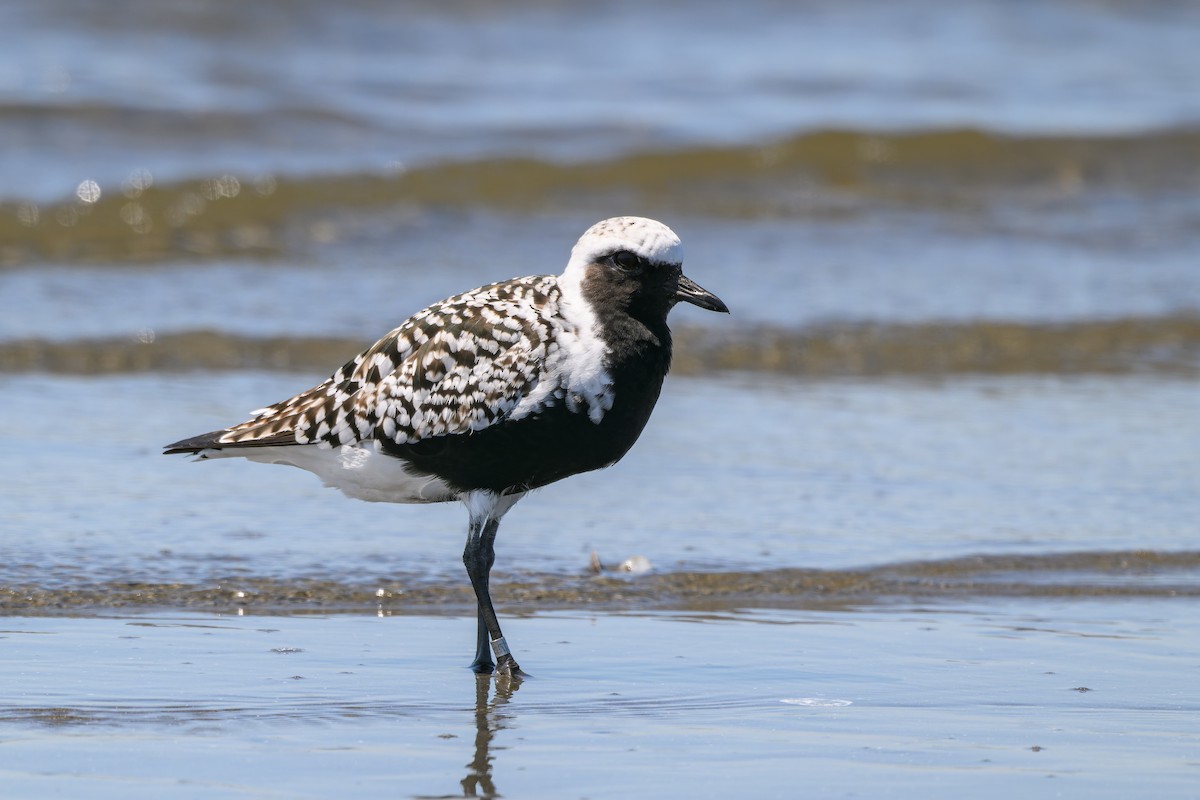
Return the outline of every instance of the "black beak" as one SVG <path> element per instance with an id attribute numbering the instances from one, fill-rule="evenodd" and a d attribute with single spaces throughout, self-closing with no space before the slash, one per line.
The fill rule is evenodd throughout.
<path id="1" fill-rule="evenodd" d="M 724 313 L 729 313 L 729 309 L 724 302 L 715 295 L 704 289 L 685 275 L 680 275 L 676 292 L 674 296 L 677 301 L 684 301 L 707 310 Z"/>

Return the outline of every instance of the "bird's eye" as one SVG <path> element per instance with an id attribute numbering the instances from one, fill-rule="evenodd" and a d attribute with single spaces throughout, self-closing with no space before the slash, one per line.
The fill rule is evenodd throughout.
<path id="1" fill-rule="evenodd" d="M 611 256 L 611 261 L 615 266 L 625 272 L 632 274 L 638 274 L 643 270 L 644 264 L 643 260 L 633 253 L 628 251 L 619 251 Z"/>

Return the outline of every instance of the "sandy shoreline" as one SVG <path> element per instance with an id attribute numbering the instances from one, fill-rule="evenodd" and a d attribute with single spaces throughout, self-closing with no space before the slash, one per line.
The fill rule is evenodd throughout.
<path id="1" fill-rule="evenodd" d="M 902 563 L 857 570 L 782 569 L 757 571 L 671 572 L 638 575 L 529 573 L 517 575 L 497 573 L 493 586 L 496 600 L 510 613 L 582 609 L 598 611 L 735 610 L 740 608 L 827 609 L 913 601 L 959 603 L 991 598 L 1200 598 L 1200 551 L 1160 552 L 1136 550 L 1115 552 L 977 556 L 936 561 Z M 245 575 L 203 583 L 111 581 L 82 584 L 66 579 L 58 581 L 43 572 L 41 584 L 21 584 L 18 579 L 0 585 L 0 614 L 101 614 L 115 609 L 207 611 L 217 613 L 289 614 L 301 613 L 464 614 L 473 611 L 473 599 L 468 582 L 379 576 L 374 579 L 327 577 L 268 578 Z"/>

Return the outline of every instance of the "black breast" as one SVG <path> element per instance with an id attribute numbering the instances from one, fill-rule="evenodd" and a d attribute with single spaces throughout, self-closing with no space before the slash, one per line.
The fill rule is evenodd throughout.
<path id="1" fill-rule="evenodd" d="M 597 425 L 584 413 L 572 413 L 562 403 L 516 421 L 506 420 L 479 432 L 437 437 L 413 444 L 397 445 L 385 439 L 380 441 L 384 451 L 409 463 L 418 472 L 436 475 L 458 491 L 485 490 L 499 492 L 537 488 L 572 475 L 611 465 L 621 458 L 639 437 L 657 401 L 670 360 L 670 336 L 652 336 L 614 351 L 609 370 L 614 385 L 614 404 Z"/>

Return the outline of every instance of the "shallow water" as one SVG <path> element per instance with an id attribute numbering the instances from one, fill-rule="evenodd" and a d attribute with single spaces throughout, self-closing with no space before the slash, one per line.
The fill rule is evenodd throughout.
<path id="1" fill-rule="evenodd" d="M 1195 685 L 1200 559 L 1200 200 L 1198 7 L 1178 2 L 818 2 L 556 3 L 196 2 L 1 3 L 0 86 L 0 650 L 0 794 L 16 796 L 685 796 L 1196 796 L 1200 766 Z M 678 309 L 676 367 L 643 440 L 619 466 L 540 490 L 508 515 L 500 534 L 495 593 L 511 644 L 535 678 L 516 687 L 479 683 L 465 668 L 475 627 L 459 556 L 466 516 L 461 506 L 376 506 L 347 501 L 301 472 L 234 461 L 198 464 L 159 455 L 161 444 L 228 424 L 312 384 L 428 302 L 512 275 L 558 272 L 578 234 L 597 219 L 630 213 L 661 217 L 684 237 L 688 274 L 729 302 L 732 318 Z"/>
<path id="2" fill-rule="evenodd" d="M 794 567 L 837 569 L 985 554 L 1195 550 L 1200 505 L 1199 419 L 1194 381 L 1123 376 L 1076 378 L 960 378 L 950 382 L 765 380 L 758 376 L 672 379 L 643 438 L 622 464 L 537 491 L 510 512 L 500 532 L 498 569 L 509 574 L 580 574 L 594 552 L 609 566 L 639 554 L 661 571 L 715 571 Z M 466 516 L 461 505 L 400 506 L 349 501 L 301 471 L 234 460 L 196 463 L 158 454 L 162 443 L 196 431 L 210 430 L 310 384 L 302 375 L 220 374 L 91 378 L 12 376 L 1 379 L 8 414 L 24 420 L 39 414 L 60 424 L 16 430 L 0 444 L 0 463 L 7 464 L 0 493 L 8 512 L 0 523 L 9 556 L 0 572 L 6 582 L 67 592 L 112 579 L 196 587 L 241 578 L 332 580 L 341 583 L 448 581 L 463 587 L 458 557 Z"/>
<path id="3" fill-rule="evenodd" d="M 710 615 L 545 613 L 508 622 L 508 633 L 534 677 L 514 685 L 480 682 L 462 666 L 474 620 L 448 617 L 234 617 L 185 614 L 6 619 L 3 627 L 5 699 L 0 703 L 0 774 L 7 791 L 20 796 L 86 793 L 91 797 L 338 796 L 384 793 L 406 797 L 495 796 L 526 797 L 730 796 L 793 797 L 799 780 L 807 793 L 823 796 L 927 797 L 931 791 L 1001 798 L 1020 793 L 1122 797 L 1141 791 L 1150 775 L 1158 797 L 1188 797 L 1200 776 L 1200 737 L 1193 723 L 1200 709 L 1189 673 L 1200 663 L 1194 601 L 1015 601 L 963 607 L 897 607 L 838 613 L 754 611 Z"/>

